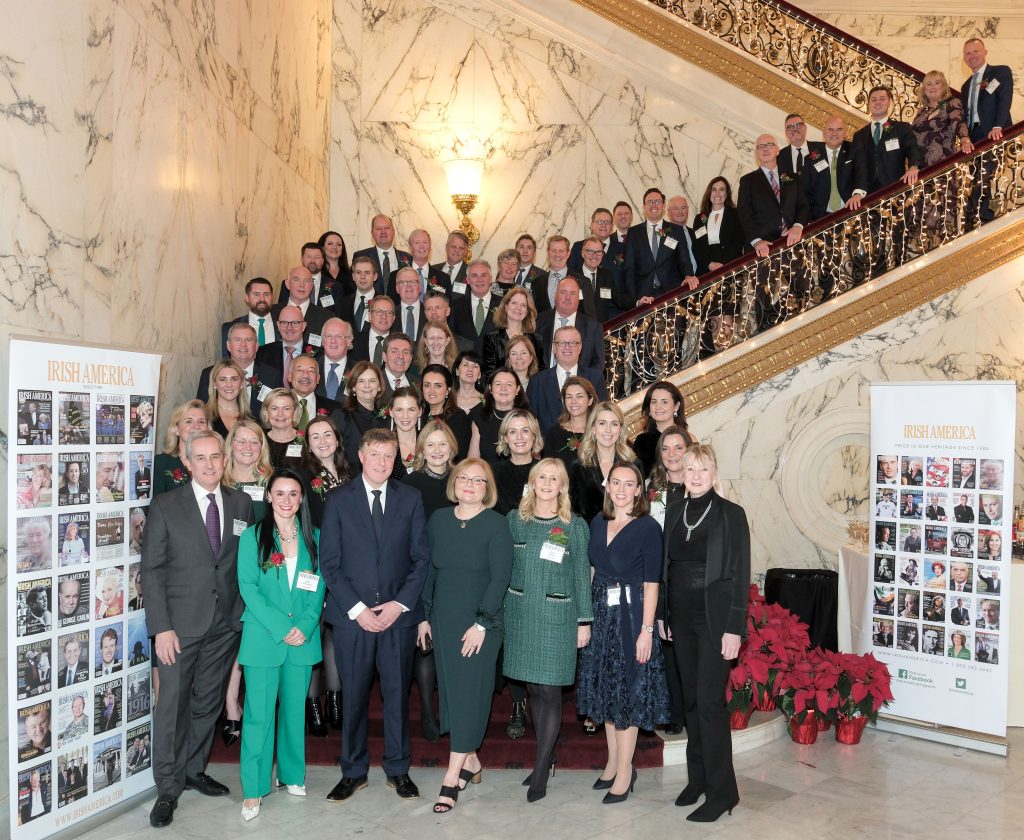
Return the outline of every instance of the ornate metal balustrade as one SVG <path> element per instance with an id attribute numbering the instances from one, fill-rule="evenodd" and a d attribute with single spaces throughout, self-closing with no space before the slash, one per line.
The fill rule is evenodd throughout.
<path id="1" fill-rule="evenodd" d="M 644 309 L 625 314 L 605 325 L 606 375 L 609 394 L 620 399 L 768 329 L 791 320 L 858 285 L 935 249 L 980 226 L 983 205 L 987 204 L 997 218 L 1024 205 L 1024 121 L 1008 131 L 1000 142 L 985 142 L 970 156 L 957 155 L 924 171 L 913 188 L 898 184 L 869 197 L 857 211 L 840 211 L 809 226 L 800 242 L 788 248 L 781 239 L 764 259 L 748 255 L 709 274 L 695 291 L 671 291 Z"/>
<path id="2" fill-rule="evenodd" d="M 893 92 L 895 116 L 910 121 L 918 108 L 917 90 L 923 77 L 922 73 L 819 19 L 781 0 L 647 0 L 652 4 L 735 47 L 752 57 L 810 86 L 848 106 L 867 113 L 867 93 L 874 85 L 887 85 Z"/>

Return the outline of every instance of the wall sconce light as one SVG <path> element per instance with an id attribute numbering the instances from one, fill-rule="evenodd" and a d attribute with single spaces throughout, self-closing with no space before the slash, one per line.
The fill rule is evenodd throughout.
<path id="1" fill-rule="evenodd" d="M 446 163 L 445 168 L 452 201 L 461 214 L 460 228 L 469 240 L 470 248 L 467 252 L 467 260 L 472 258 L 472 246 L 479 240 L 480 232 L 470 219 L 468 214 L 475 208 L 479 197 L 484 164 L 482 160 L 456 159 Z"/>

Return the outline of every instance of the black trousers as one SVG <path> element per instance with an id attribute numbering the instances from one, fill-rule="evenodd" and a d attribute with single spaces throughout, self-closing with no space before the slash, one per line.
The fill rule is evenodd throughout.
<path id="1" fill-rule="evenodd" d="M 670 626 L 673 637 L 673 649 L 682 684 L 687 736 L 687 769 L 689 783 L 705 786 L 707 803 L 725 807 L 733 805 L 739 798 L 732 760 L 731 732 L 725 698 L 725 688 L 731 664 L 721 656 L 721 638 L 712 638 L 704 615 L 670 604 Z"/>

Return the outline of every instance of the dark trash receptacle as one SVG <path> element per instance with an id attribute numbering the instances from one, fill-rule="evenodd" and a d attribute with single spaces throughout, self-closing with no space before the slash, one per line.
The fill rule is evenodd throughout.
<path id="1" fill-rule="evenodd" d="M 765 581 L 765 597 L 767 602 L 776 603 L 788 609 L 808 625 L 811 645 L 835 652 L 838 648 L 837 618 L 838 598 L 838 573 L 827 569 L 794 569 L 774 568 L 767 571 Z"/>

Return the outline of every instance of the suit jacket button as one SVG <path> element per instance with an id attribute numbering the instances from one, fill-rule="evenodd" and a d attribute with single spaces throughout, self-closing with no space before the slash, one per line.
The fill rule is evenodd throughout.
<path id="1" fill-rule="evenodd" d="M 290 618 L 293 617 L 293 613 L 288 613 L 288 617 Z"/>

